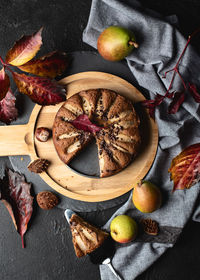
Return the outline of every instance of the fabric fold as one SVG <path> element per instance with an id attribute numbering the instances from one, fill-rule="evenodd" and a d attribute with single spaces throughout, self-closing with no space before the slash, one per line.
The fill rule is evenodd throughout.
<path id="1" fill-rule="evenodd" d="M 136 0 L 93 0 L 87 26 L 84 31 L 83 36 L 83 41 L 96 48 L 97 46 L 97 39 L 100 33 L 107 27 L 111 25 L 117 25 L 127 27 L 133 31 L 139 44 L 139 48 L 134 50 L 126 59 L 128 65 L 136 83 L 134 86 L 139 87 L 144 90 L 143 94 L 148 98 L 155 98 L 155 93 L 163 94 L 167 91 L 173 73 L 171 71 L 164 80 L 163 76 L 167 70 L 173 69 L 186 43 L 186 39 L 182 35 L 172 24 L 177 23 L 175 16 L 164 18 L 157 13 L 145 8 Z M 170 100 L 166 99 L 156 111 L 155 117 L 159 130 L 159 143 L 156 158 L 150 170 L 145 179 L 149 180 L 159 186 L 163 195 L 163 200 L 162 207 L 158 210 L 150 214 L 144 214 L 140 212 L 133 206 L 131 194 L 128 200 L 111 218 L 104 227 L 108 231 L 111 220 L 117 215 L 126 213 L 138 221 L 142 218 L 150 218 L 157 221 L 161 227 L 183 228 L 190 217 L 194 212 L 194 219 L 200 221 L 200 208 L 195 207 L 199 194 L 199 183 L 188 190 L 183 190 L 172 193 L 173 184 L 170 180 L 170 177 L 168 172 L 172 159 L 188 146 L 199 142 L 200 136 L 200 105 L 196 103 L 188 93 L 185 101 L 179 110 L 175 115 L 168 115 L 167 110 Z M 137 239 L 126 246 L 117 245 L 117 250 L 113 258 L 113 265 L 120 275 L 126 280 L 132 280 L 146 269 L 170 247 L 173 246 L 176 239 L 167 243 L 151 242 L 137 242 Z M 197 73 L 200 63 L 200 58 L 195 52 L 191 46 L 189 46 L 183 57 L 179 69 L 185 80 L 194 83 L 199 87 L 200 85 L 200 78 Z M 113 279 L 113 275 L 105 266 L 101 265 L 100 270 L 102 280 L 109 280 Z M 181 90 L 181 81 L 177 75 L 173 84 L 173 89 L 178 91 Z M 177 235 L 182 231 L 177 230 Z"/>

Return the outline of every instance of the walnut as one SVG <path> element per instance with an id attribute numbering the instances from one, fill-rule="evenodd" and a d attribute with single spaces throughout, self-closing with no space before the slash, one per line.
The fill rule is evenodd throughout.
<path id="1" fill-rule="evenodd" d="M 48 160 L 44 159 L 37 159 L 35 160 L 28 165 L 29 172 L 30 171 L 36 173 L 43 173 L 41 172 L 46 171 L 50 163 Z"/>
<path id="2" fill-rule="evenodd" d="M 158 223 L 155 221 L 151 219 L 143 219 L 142 218 L 141 223 L 145 232 L 150 235 L 157 235 L 159 230 Z"/>
<path id="3" fill-rule="evenodd" d="M 53 193 L 49 191 L 43 191 L 39 193 L 38 193 L 36 197 L 37 202 L 40 208 L 41 208 L 45 210 L 49 210 L 53 208 L 57 205 L 59 201 L 56 195 Z"/>

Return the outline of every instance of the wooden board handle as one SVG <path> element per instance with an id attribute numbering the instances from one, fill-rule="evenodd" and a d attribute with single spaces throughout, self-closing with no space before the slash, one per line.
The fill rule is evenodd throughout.
<path id="1" fill-rule="evenodd" d="M 22 155 L 28 155 L 29 153 L 29 146 L 30 148 L 32 142 L 30 133 L 28 131 L 28 126 L 26 125 L 11 125 L 7 126 L 1 126 L 0 129 L 0 156 Z"/>

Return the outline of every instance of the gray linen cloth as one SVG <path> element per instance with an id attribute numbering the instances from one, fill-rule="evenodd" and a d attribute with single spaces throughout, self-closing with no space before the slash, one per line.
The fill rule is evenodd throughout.
<path id="1" fill-rule="evenodd" d="M 157 220 L 162 229 L 169 229 L 169 235 L 163 234 L 164 238 L 159 238 L 143 242 L 139 239 L 124 246 L 118 245 L 117 250 L 112 261 L 114 267 L 125 280 L 134 279 L 148 267 L 162 254 L 175 243 L 177 237 L 189 218 L 193 215 L 193 219 L 197 221 L 200 219 L 199 209 L 194 209 L 194 205 L 197 200 L 200 188 L 198 183 L 189 190 L 180 190 L 172 193 L 173 184 L 170 180 L 168 170 L 172 159 L 184 148 L 192 144 L 199 142 L 200 136 L 200 128 L 199 105 L 193 101 L 192 97 L 187 94 L 187 98 L 176 115 L 168 115 L 166 110 L 170 100 L 165 100 L 163 104 L 157 109 L 155 117 L 159 128 L 159 143 L 156 158 L 152 167 L 146 178 L 159 186 L 163 194 L 163 206 L 158 210 L 151 214 L 142 214 L 135 208 L 130 198 L 111 218 L 103 228 L 109 230 L 110 221 L 117 215 L 125 213 L 133 217 L 137 220 L 148 217 Z M 162 17 L 158 14 L 143 7 L 136 1 L 132 0 L 128 1 L 110 0 L 93 0 L 88 23 L 83 35 L 83 41 L 96 48 L 97 38 L 102 30 L 111 25 L 118 25 L 126 27 L 132 30 L 136 35 L 137 40 L 140 46 L 127 57 L 127 62 L 135 80 L 135 86 L 140 86 L 140 90 L 143 89 L 147 98 L 154 98 L 156 93 L 164 94 L 170 82 L 171 74 L 168 75 L 166 79 L 162 79 L 162 75 L 168 70 L 174 67 L 177 60 L 186 43 L 186 39 L 181 34 L 172 24 L 173 17 L 167 20 Z M 179 69 L 186 81 L 194 82 L 198 87 L 200 86 L 199 73 L 200 58 L 194 51 L 190 45 L 184 56 Z M 113 275 L 106 266 L 100 265 L 101 278 L 104 280 L 115 279 Z M 173 88 L 177 90 L 181 88 L 180 79 L 176 77 Z M 175 232 L 174 239 L 172 233 Z"/>

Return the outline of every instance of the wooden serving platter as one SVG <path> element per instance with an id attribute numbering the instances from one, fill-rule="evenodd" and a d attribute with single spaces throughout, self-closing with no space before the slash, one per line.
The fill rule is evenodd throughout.
<path id="1" fill-rule="evenodd" d="M 54 106 L 43 106 L 35 105 L 28 123 L 24 125 L 1 126 L 0 131 L 0 156 L 23 155 L 29 155 L 32 160 L 39 158 L 48 159 L 51 163 L 47 171 L 40 174 L 42 178 L 47 184 L 58 192 L 65 196 L 82 201 L 95 202 L 112 199 L 124 194 L 133 188 L 135 184 L 145 176 L 149 170 L 154 160 L 156 154 L 158 142 L 158 131 L 156 123 L 150 119 L 144 108 L 138 111 L 141 121 L 141 128 L 142 144 L 139 154 L 131 164 L 122 171 L 115 175 L 105 178 L 92 178 L 79 174 L 66 166 L 59 158 L 55 150 L 52 139 L 44 143 L 37 141 L 34 137 L 34 132 L 37 127 L 45 126 L 51 130 L 56 113 L 62 104 Z M 126 81 L 116 76 L 110 74 L 99 72 L 83 72 L 64 78 L 59 82 L 67 88 L 67 98 L 80 91 L 93 88 L 107 88 L 115 91 L 120 94 L 125 96 L 135 103 L 145 99 L 143 95 L 132 85 Z"/>

